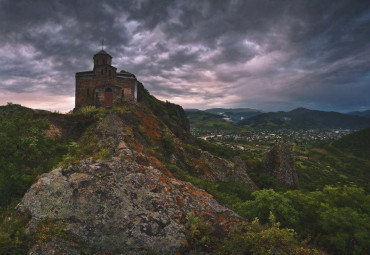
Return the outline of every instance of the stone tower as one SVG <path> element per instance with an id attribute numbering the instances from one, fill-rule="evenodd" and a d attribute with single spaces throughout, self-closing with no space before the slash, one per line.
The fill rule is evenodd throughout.
<path id="1" fill-rule="evenodd" d="M 76 72 L 76 77 L 75 107 L 78 108 L 86 106 L 109 107 L 122 104 L 129 101 L 136 102 L 137 98 L 137 84 L 138 82 L 134 74 L 128 72 L 123 70 L 121 72 L 117 72 L 117 68 L 111 65 L 112 63 L 112 56 L 103 50 L 101 50 L 93 56 L 94 66 L 92 71 Z"/>

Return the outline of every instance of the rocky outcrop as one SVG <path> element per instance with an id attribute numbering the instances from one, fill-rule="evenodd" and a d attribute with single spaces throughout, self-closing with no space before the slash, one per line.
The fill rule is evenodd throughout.
<path id="1" fill-rule="evenodd" d="M 148 91 L 144 87 L 140 82 L 138 85 L 138 101 L 144 104 L 152 111 L 154 115 L 164 123 L 172 132 L 175 135 L 183 141 L 188 142 L 192 141 L 190 130 L 190 125 L 183 108 L 179 105 L 174 104 L 167 101 L 163 102 L 150 95 Z"/>
<path id="2" fill-rule="evenodd" d="M 247 173 L 247 168 L 245 162 L 239 157 L 234 157 L 232 162 L 215 156 L 205 151 L 201 151 L 200 156 L 194 168 L 195 171 L 199 171 L 214 181 L 228 182 L 232 181 L 243 182 L 252 190 L 258 189 L 256 185 Z"/>
<path id="3" fill-rule="evenodd" d="M 272 148 L 272 149 L 267 155 L 262 162 L 263 171 L 275 177 L 278 181 L 291 188 L 298 187 L 298 177 L 296 172 L 294 160 L 292 154 L 291 148 L 285 143 L 281 143 Z"/>
<path id="4" fill-rule="evenodd" d="M 230 210 L 218 204 L 208 193 L 195 187 L 191 184 L 167 176 L 152 167 L 146 167 L 130 161 L 123 161 L 117 158 L 110 160 L 97 160 L 90 158 L 71 165 L 65 168 L 61 167 L 41 176 L 31 187 L 17 208 L 22 212 L 29 212 L 32 218 L 29 228 L 35 228 L 45 219 L 51 219 L 55 222 L 60 222 L 63 227 L 63 235 L 55 237 L 52 241 L 35 245 L 28 254 L 52 254 L 64 247 L 69 250 L 69 254 L 79 254 L 78 250 L 82 243 L 85 250 L 89 254 L 100 254 L 112 252 L 116 254 L 146 254 L 148 250 L 155 250 L 162 254 L 173 254 L 187 250 L 187 231 L 185 225 L 187 221 L 187 216 L 191 213 L 211 223 L 218 233 L 222 233 L 228 230 L 232 224 L 241 220 L 238 216 Z"/>

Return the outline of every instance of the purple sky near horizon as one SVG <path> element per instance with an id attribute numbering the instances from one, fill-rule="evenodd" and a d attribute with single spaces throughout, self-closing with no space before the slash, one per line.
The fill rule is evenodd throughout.
<path id="1" fill-rule="evenodd" d="M 50 1 L 0 0 L 0 105 L 11 102 L 34 108 L 66 112 L 74 108 L 75 73 L 93 69 L 92 56 L 101 49 L 101 39 L 105 38 L 105 50 L 113 56 L 113 66 L 133 73 L 156 98 L 179 104 L 186 108 L 204 109 L 218 107 L 230 108 L 247 107 L 266 111 L 289 110 L 299 107 L 343 112 L 370 109 L 370 1 L 279 1 L 259 0 L 251 1 L 241 0 L 219 1 L 148 1 L 97 1 L 93 4 L 89 1 Z"/>

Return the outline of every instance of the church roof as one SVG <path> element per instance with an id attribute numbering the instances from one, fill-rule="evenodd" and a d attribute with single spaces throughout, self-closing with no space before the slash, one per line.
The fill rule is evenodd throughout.
<path id="1" fill-rule="evenodd" d="M 76 76 L 95 76 L 95 72 L 93 71 L 85 71 L 83 72 L 78 72 L 77 71 Z"/>
<path id="2" fill-rule="evenodd" d="M 112 59 L 112 56 L 105 51 L 104 50 L 100 50 L 99 52 L 94 55 L 94 56 L 99 55 L 107 55 L 111 57 Z"/>
<path id="3" fill-rule="evenodd" d="M 128 78 L 132 78 L 136 79 L 136 76 L 133 74 L 124 70 L 120 71 L 122 72 L 117 73 L 117 77 Z"/>

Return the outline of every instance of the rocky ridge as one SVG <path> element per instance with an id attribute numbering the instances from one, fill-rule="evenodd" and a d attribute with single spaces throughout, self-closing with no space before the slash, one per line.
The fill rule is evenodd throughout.
<path id="1" fill-rule="evenodd" d="M 29 232 L 36 231 L 44 221 L 52 222 L 50 228 L 61 228 L 63 234 L 45 242 L 37 243 L 28 254 L 52 254 L 56 252 L 63 254 L 80 254 L 82 248 L 89 254 L 97 254 L 113 252 L 120 254 L 145 254 L 151 250 L 157 251 L 161 254 L 171 254 L 188 251 L 188 231 L 186 226 L 189 215 L 199 217 L 210 225 L 219 236 L 225 235 L 235 223 L 243 221 L 239 216 L 213 199 L 211 195 L 187 182 L 176 179 L 156 155 L 149 152 L 146 142 L 160 145 L 162 137 L 160 131 L 170 136 L 174 144 L 172 158 L 187 156 L 181 146 L 182 142 L 164 125 L 153 115 L 129 110 L 123 113 L 109 112 L 82 136 L 80 143 L 85 145 L 95 155 L 105 151 L 110 159 L 85 158 L 55 169 L 49 173 L 43 174 L 31 187 L 17 208 L 21 212 L 31 214 Z M 242 176 L 244 181 L 253 183 L 243 171 L 243 166 L 213 156 L 201 151 L 200 156 L 207 166 L 199 168 L 202 172 L 212 171 L 211 179 L 227 181 Z M 144 131 L 136 130 L 138 124 Z M 139 116 L 138 120 L 131 116 Z M 226 174 L 222 174 L 222 170 L 226 170 Z"/>
<path id="2" fill-rule="evenodd" d="M 52 237 L 38 242 L 30 249 L 29 254 L 145 254 L 151 251 L 167 254 L 188 253 L 191 249 L 188 221 L 192 215 L 204 221 L 212 230 L 212 234 L 222 239 L 227 233 L 244 220 L 229 209 L 219 204 L 211 195 L 187 182 L 174 178 L 174 174 L 168 166 L 172 164 L 191 175 L 209 179 L 215 182 L 242 182 L 251 190 L 256 190 L 257 186 L 249 176 L 245 162 L 239 156 L 229 160 L 212 155 L 193 144 L 189 129 L 189 124 L 181 107 L 167 102 L 161 102 L 143 91 L 139 91 L 145 100 L 141 103 L 129 105 L 108 111 L 100 109 L 83 114 L 84 123 L 91 123 L 89 127 L 83 129 L 74 150 L 67 156 L 68 160 L 59 167 L 43 175 L 32 185 L 17 208 L 21 213 L 29 213 L 31 218 L 28 228 L 29 233 L 39 232 L 42 227 L 54 231 Z M 55 116 L 50 119 L 52 130 L 49 135 L 63 135 L 71 133 L 65 121 L 61 121 Z M 266 160 L 266 166 L 275 165 L 274 157 Z"/>

